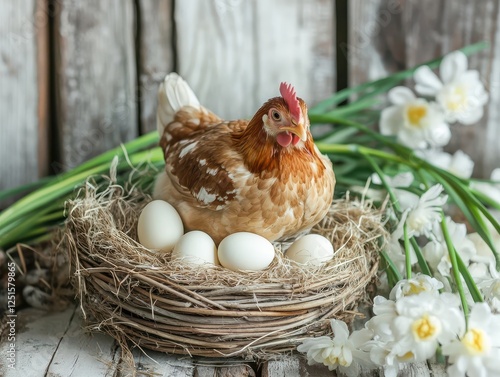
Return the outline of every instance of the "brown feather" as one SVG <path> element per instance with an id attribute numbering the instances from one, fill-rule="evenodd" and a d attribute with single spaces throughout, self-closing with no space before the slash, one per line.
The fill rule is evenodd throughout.
<path id="1" fill-rule="evenodd" d="M 207 110 L 185 107 L 176 113 L 173 121 L 166 126 L 160 144 L 165 151 L 166 171 L 157 181 L 154 196 L 170 202 L 179 212 L 187 230 L 200 230 L 208 232 L 217 244 L 227 235 L 240 231 L 254 232 L 272 240 L 293 235 L 311 227 L 323 218 L 331 204 L 335 182 L 331 162 L 319 153 L 307 129 L 307 139 L 301 147 L 281 147 L 263 128 L 262 118 L 273 107 L 281 111 L 289 111 L 285 102 L 280 96 L 269 100 L 258 110 L 250 121 L 243 120 L 224 122 Z M 302 112 L 307 117 L 307 108 L 304 102 L 299 99 Z"/>

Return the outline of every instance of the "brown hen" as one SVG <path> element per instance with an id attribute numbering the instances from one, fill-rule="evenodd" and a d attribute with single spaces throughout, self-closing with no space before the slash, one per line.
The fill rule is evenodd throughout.
<path id="1" fill-rule="evenodd" d="M 280 87 L 281 96 L 269 99 L 256 113 L 250 121 L 246 120 L 225 121 L 203 107 L 185 81 L 177 74 L 171 73 L 159 87 L 157 125 L 161 137 L 160 144 L 165 154 L 166 169 L 157 177 L 153 197 L 169 202 L 177 209 L 187 230 L 200 230 L 209 234 L 217 244 L 227 235 L 241 231 L 252 232 L 261 235 L 271 241 L 295 235 L 310 228 L 324 217 L 332 202 L 335 179 L 330 160 L 319 152 L 312 139 L 306 105 L 303 100 L 295 96 L 295 90 L 289 85 L 282 83 Z"/>

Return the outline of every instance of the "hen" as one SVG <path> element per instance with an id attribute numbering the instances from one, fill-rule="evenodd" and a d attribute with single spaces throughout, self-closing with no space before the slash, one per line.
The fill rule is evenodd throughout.
<path id="1" fill-rule="evenodd" d="M 209 234 L 217 244 L 227 235 L 243 230 L 259 234 L 271 241 L 290 236 L 309 229 L 324 217 L 332 202 L 335 179 L 330 160 L 319 152 L 312 139 L 306 105 L 302 99 L 296 97 L 294 87 L 282 82 L 280 89 L 281 96 L 269 99 L 255 114 L 251 120 L 224 121 L 202 106 L 186 82 L 177 73 L 167 75 L 158 92 L 157 126 L 161 137 L 160 146 L 164 151 L 166 167 L 156 180 L 153 197 L 169 202 L 177 209 L 187 230 L 200 230 Z"/>

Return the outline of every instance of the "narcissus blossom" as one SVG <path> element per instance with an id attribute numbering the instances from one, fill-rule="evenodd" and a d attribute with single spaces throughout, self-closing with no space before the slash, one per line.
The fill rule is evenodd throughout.
<path id="1" fill-rule="evenodd" d="M 471 311 L 468 324 L 468 328 L 460 334 L 460 338 L 443 345 L 443 354 L 449 356 L 450 365 L 447 370 L 448 374 L 452 376 L 484 377 L 489 376 L 500 376 L 500 315 L 492 314 L 490 309 L 486 303 L 478 303 L 473 306 Z"/>
<path id="2" fill-rule="evenodd" d="M 445 56 L 440 65 L 440 75 L 441 79 L 427 66 L 420 67 L 415 71 L 414 80 L 416 84 L 415 89 L 420 95 L 435 97 L 437 102 L 440 106 L 444 113 L 445 121 L 452 123 L 459 122 L 465 125 L 470 125 L 476 123 L 483 115 L 483 108 L 488 100 L 488 95 L 479 77 L 479 72 L 476 70 L 467 70 L 468 65 L 467 58 L 463 52 L 459 51 L 455 51 Z"/>
<path id="3" fill-rule="evenodd" d="M 415 96 L 411 90 L 405 87 L 395 87 L 389 91 L 388 95 L 389 101 L 394 105 L 385 109 L 381 112 L 380 125 L 380 132 L 385 135 L 396 135 L 398 142 L 411 148 L 417 149 L 426 148 L 427 146 L 438 147 L 448 144 L 451 137 L 449 126 L 445 121 L 443 113 L 437 104 Z"/>
<path id="4" fill-rule="evenodd" d="M 302 344 L 297 347 L 297 351 L 307 353 L 308 365 L 317 364 L 322 364 L 326 366 L 331 370 L 339 369 L 339 371 L 350 377 L 359 376 L 361 366 L 368 368 L 372 368 L 375 366 L 370 359 L 369 353 L 363 349 L 372 337 L 372 333 L 367 329 L 355 331 L 350 335 L 347 326 L 343 321 L 332 319 L 331 326 L 335 336 L 332 338 L 325 336 L 305 340 Z"/>

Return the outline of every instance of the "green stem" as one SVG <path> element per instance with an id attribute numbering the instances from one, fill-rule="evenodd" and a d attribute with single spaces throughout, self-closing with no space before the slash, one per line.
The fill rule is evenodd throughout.
<path id="1" fill-rule="evenodd" d="M 0 229 L 30 213 L 46 206 L 55 200 L 62 197 L 71 192 L 78 186 L 82 184 L 89 176 L 105 173 L 109 171 L 110 165 L 114 156 L 106 162 L 85 171 L 67 176 L 28 195 L 15 203 L 0 214 Z M 159 147 L 129 156 L 130 163 L 134 165 L 148 161 L 163 159 L 163 155 Z M 116 169 L 120 170 L 131 167 L 127 161 L 121 161 Z"/>
<path id="2" fill-rule="evenodd" d="M 452 264 L 452 272 L 455 282 L 461 301 L 464 314 L 467 322 L 469 314 L 469 310 L 467 301 L 461 279 L 460 278 L 460 273 L 457 260 L 457 255 L 449 233 L 445 218 L 442 212 L 441 227 L 442 231 L 445 242 L 447 246 L 451 264 Z"/>
<path id="3" fill-rule="evenodd" d="M 403 225 L 404 239 L 405 258 L 406 276 L 407 279 L 411 279 L 412 272 L 411 261 L 411 248 L 407 229 L 407 225 L 406 223 Z"/>

